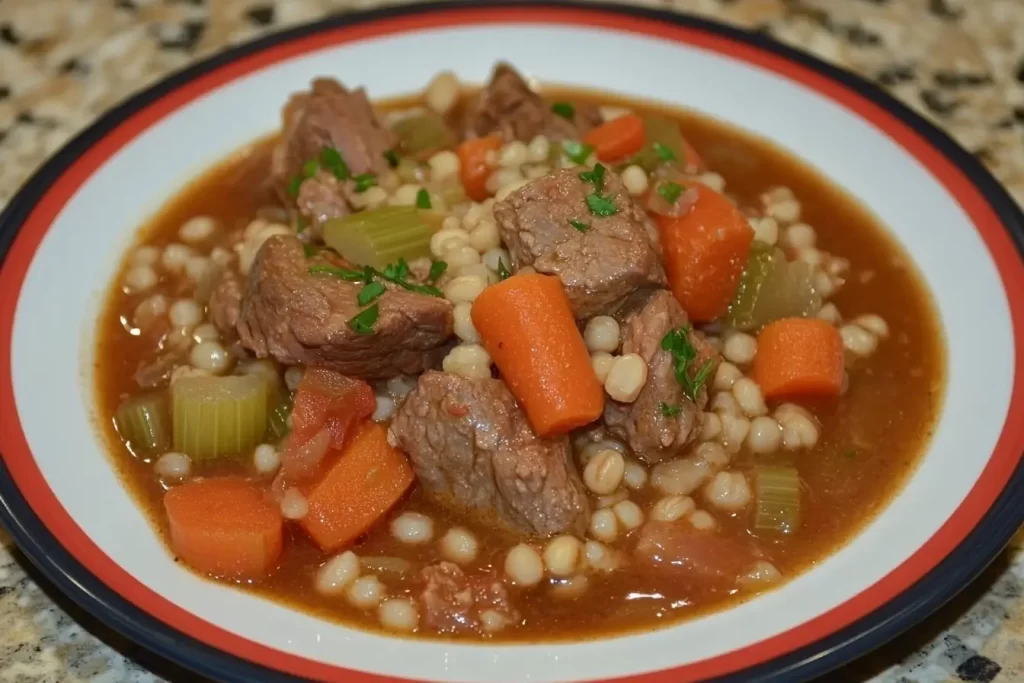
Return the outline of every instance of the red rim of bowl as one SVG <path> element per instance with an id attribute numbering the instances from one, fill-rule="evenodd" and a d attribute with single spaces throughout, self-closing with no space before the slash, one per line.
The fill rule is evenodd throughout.
<path id="1" fill-rule="evenodd" d="M 1024 339 L 1024 266 L 1009 231 L 1022 229 L 1019 210 L 1003 207 L 1003 218 L 993 209 L 992 189 L 983 193 L 977 176 L 994 183 L 976 164 L 971 178 L 937 147 L 935 130 L 863 81 L 765 39 L 702 20 L 624 7 L 583 8 L 564 3 L 479 7 L 459 2 L 424 8 L 395 8 L 323 22 L 270 37 L 200 64 L 125 104 L 99 122 L 101 136 L 72 155 L 73 142 L 21 192 L 25 194 L 48 173 L 57 178 L 32 205 L 18 209 L 28 216 L 18 226 L 13 219 L 19 194 L 0 220 L 0 230 L 17 232 L 0 269 L 0 330 L 0 358 L 5 359 L 0 380 L 0 415 L 17 416 L 10 368 L 14 315 L 23 280 L 39 245 L 56 216 L 81 185 L 119 149 L 175 111 L 208 92 L 269 65 L 324 48 L 391 34 L 451 27 L 511 23 L 581 26 L 634 33 L 686 44 L 749 63 L 810 88 L 871 123 L 927 168 L 971 218 L 998 269 L 1009 303 L 1015 339 Z M 618 677 L 620 683 L 663 683 L 720 676 L 746 670 L 818 642 L 882 607 L 930 573 L 965 540 L 1006 489 L 1018 467 L 1024 447 L 1024 380 L 1018 370 L 1024 363 L 1024 345 L 1017 343 L 1012 397 L 1001 436 L 981 476 L 956 511 L 932 537 L 907 560 L 869 588 L 835 608 L 785 632 L 722 655 L 668 669 Z M 147 588 L 105 555 L 74 522 L 50 489 L 35 462 L 18 419 L 4 419 L 0 431 L 4 465 L 30 511 L 85 570 L 129 604 L 181 634 L 226 653 L 276 671 L 309 678 L 354 681 L 406 680 L 347 669 L 276 650 L 246 639 L 196 617 Z M 32 541 L 19 531 L 18 506 L 4 499 L 3 518 L 23 547 Z M 939 132 L 945 147 L 958 148 Z M 46 558 L 30 553 L 35 561 L 47 565 Z M 952 595 L 938 596 L 933 608 Z M 1002 545 L 988 550 L 990 560 Z M 1019 512 L 1010 532 L 1021 522 Z"/>

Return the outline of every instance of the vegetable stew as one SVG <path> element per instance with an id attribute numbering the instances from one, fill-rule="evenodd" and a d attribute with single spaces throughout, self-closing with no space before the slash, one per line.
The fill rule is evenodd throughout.
<path id="1" fill-rule="evenodd" d="M 944 349 L 936 314 L 912 263 L 865 209 L 798 160 L 758 138 L 693 113 L 561 86 L 534 92 L 512 67 L 499 64 L 487 86 L 475 90 L 441 73 L 416 96 L 372 105 L 365 93 L 323 77 L 285 102 L 282 129 L 216 164 L 173 197 L 142 229 L 112 284 L 99 325 L 95 389 L 113 460 L 172 553 L 195 572 L 345 624 L 425 637 L 514 640 L 578 639 L 652 628 L 728 606 L 791 579 L 843 545 L 897 493 L 926 447 L 945 390 Z"/>

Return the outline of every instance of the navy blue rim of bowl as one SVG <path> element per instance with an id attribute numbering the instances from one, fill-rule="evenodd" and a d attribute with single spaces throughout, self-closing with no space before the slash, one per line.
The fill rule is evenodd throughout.
<path id="1" fill-rule="evenodd" d="M 808 680 L 826 673 L 881 646 L 932 614 L 974 580 L 1001 551 L 1024 522 L 1024 468 L 1019 463 L 1009 482 L 975 528 L 955 550 L 914 585 L 878 609 L 828 637 L 758 665 L 715 679 L 724 683 L 777 683 Z M 90 614 L 138 644 L 201 675 L 227 683 L 284 682 L 302 680 L 231 655 L 177 631 L 133 605 L 97 579 L 64 549 L 29 507 L 0 458 L 0 519 L 20 548 L 45 577 Z M 648 8 L 558 0 L 549 2 L 525 0 L 487 3 L 491 7 L 582 9 L 659 21 L 715 34 L 795 62 L 847 87 L 881 107 L 922 136 L 968 177 L 998 216 L 1024 259 L 1024 213 L 982 164 L 947 135 L 871 82 L 759 33 L 738 29 L 709 19 Z M 272 34 L 215 55 L 166 78 L 109 111 L 50 158 L 19 191 L 0 216 L 0 263 L 6 257 L 15 236 L 40 197 L 77 158 L 132 114 L 196 78 L 222 66 L 271 47 L 328 30 L 402 16 L 480 7 L 483 3 L 466 0 L 456 0 L 425 5 L 397 6 L 340 15 Z"/>

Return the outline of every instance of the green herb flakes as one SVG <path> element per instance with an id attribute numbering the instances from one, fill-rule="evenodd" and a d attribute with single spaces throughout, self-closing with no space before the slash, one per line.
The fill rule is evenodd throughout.
<path id="1" fill-rule="evenodd" d="M 586 202 L 589 209 L 594 215 L 601 217 L 607 217 L 617 214 L 618 210 L 611 198 L 602 195 L 596 192 L 586 196 Z"/>
<path id="2" fill-rule="evenodd" d="M 353 180 L 355 181 L 355 190 L 357 193 L 361 193 L 377 185 L 377 178 L 371 173 L 365 173 L 354 176 Z"/>
<path id="3" fill-rule="evenodd" d="M 432 283 L 436 282 L 446 271 L 449 265 L 445 261 L 441 260 L 432 262 L 429 273 L 429 281 Z"/>
<path id="4" fill-rule="evenodd" d="M 676 417 L 682 412 L 682 406 L 678 404 L 673 404 L 671 405 L 664 402 L 659 402 L 659 409 L 662 416 L 667 417 Z"/>
<path id="5" fill-rule="evenodd" d="M 417 208 L 428 210 L 432 208 L 431 198 L 429 192 L 425 189 L 421 189 L 417 192 L 415 204 Z"/>
<path id="6" fill-rule="evenodd" d="M 552 112 L 559 116 L 568 120 L 573 120 L 575 115 L 575 108 L 571 103 L 565 102 L 554 102 L 551 107 Z"/>
<path id="7" fill-rule="evenodd" d="M 373 333 L 373 327 L 379 317 L 379 307 L 376 303 L 360 312 L 348 321 L 347 324 L 356 333 L 365 335 Z"/>
<path id="8" fill-rule="evenodd" d="M 574 141 L 563 142 L 563 150 L 566 157 L 576 164 L 581 165 L 585 164 L 590 155 L 594 149 L 591 145 Z"/>
<path id="9" fill-rule="evenodd" d="M 698 356 L 697 350 L 691 341 L 690 336 L 692 329 L 688 324 L 669 331 L 662 340 L 661 345 L 662 349 L 670 352 L 673 358 L 675 375 L 677 381 L 681 387 L 685 396 L 695 402 L 700 391 L 709 378 L 714 367 L 713 361 L 709 358 L 698 369 L 694 369 L 693 364 Z"/>
<path id="10" fill-rule="evenodd" d="M 676 202 L 683 191 L 683 186 L 678 183 L 668 181 L 660 184 L 657 189 L 658 194 L 667 202 L 670 204 L 674 204 Z"/>
<path id="11" fill-rule="evenodd" d="M 654 142 L 652 145 L 652 149 L 661 161 L 670 162 L 676 160 L 676 154 L 666 145 L 660 142 Z"/>
<path id="12" fill-rule="evenodd" d="M 583 222 L 578 220 L 573 219 L 569 221 L 570 225 L 578 231 L 584 233 L 589 232 L 590 228 L 587 224 Z"/>
<path id="13" fill-rule="evenodd" d="M 360 291 L 357 296 L 357 301 L 360 306 L 365 306 L 380 297 L 386 290 L 385 286 L 380 281 L 372 281 L 365 285 Z"/>

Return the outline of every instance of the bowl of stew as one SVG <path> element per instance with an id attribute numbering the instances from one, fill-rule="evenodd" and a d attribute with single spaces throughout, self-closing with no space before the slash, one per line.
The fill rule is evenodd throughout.
<path id="1" fill-rule="evenodd" d="M 1022 521 L 1022 214 L 990 176 L 948 138 L 866 83 L 762 38 L 695 19 L 641 9 L 517 6 L 394 9 L 332 19 L 239 47 L 172 77 L 110 113 L 51 160 L 4 211 L 2 382 L 3 520 L 32 561 L 99 618 L 165 656 L 219 680 L 686 680 L 722 676 L 771 681 L 818 675 L 892 637 L 946 600 L 991 560 Z"/>

